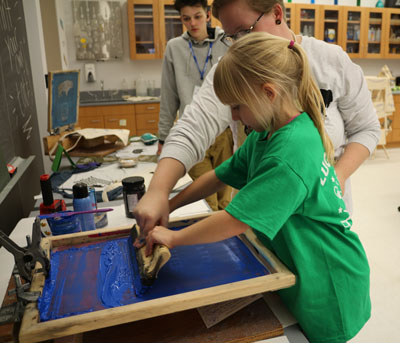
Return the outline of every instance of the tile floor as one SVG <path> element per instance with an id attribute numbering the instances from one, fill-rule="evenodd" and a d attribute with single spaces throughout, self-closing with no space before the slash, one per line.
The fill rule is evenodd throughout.
<path id="1" fill-rule="evenodd" d="M 383 150 L 376 150 L 375 157 L 366 161 L 356 172 L 352 178 L 352 185 L 354 209 L 353 216 L 353 230 L 358 233 L 366 251 L 369 260 L 371 271 L 371 285 L 372 317 L 362 330 L 351 342 L 356 343 L 391 343 L 400 342 L 400 213 L 398 209 L 400 205 L 400 149 L 388 149 L 390 159 L 386 158 Z"/>

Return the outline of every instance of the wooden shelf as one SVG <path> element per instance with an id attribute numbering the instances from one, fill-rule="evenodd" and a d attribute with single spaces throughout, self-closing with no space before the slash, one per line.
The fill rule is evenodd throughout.
<path id="1" fill-rule="evenodd" d="M 382 19 L 370 19 L 369 22 L 369 24 L 376 25 L 382 25 Z"/>

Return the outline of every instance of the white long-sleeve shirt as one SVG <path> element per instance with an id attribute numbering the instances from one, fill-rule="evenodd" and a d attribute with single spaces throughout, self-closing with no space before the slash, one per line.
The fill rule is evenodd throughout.
<path id="1" fill-rule="evenodd" d="M 332 91 L 332 101 L 326 109 L 327 117 L 325 121 L 325 126 L 334 146 L 336 159 L 343 155 L 344 147 L 349 143 L 354 142 L 362 144 L 372 153 L 378 143 L 380 135 L 380 126 L 362 70 L 358 65 L 354 64 L 340 46 L 332 45 L 311 37 L 302 37 L 301 45 L 307 54 L 313 75 L 320 89 Z M 179 161 L 189 170 L 196 163 L 204 158 L 205 152 L 219 134 L 228 127 L 232 119 L 230 108 L 221 103 L 214 92 L 213 80 L 216 64 L 206 77 L 200 90 L 193 99 L 192 103 L 186 107 L 183 114 L 171 131 L 163 147 L 161 158 L 171 157 Z M 349 210 L 351 210 L 351 198 L 350 183 L 348 179 L 344 198 Z"/>

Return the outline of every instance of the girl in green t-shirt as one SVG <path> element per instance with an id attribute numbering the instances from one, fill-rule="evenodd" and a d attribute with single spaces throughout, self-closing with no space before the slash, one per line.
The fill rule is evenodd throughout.
<path id="1" fill-rule="evenodd" d="M 219 212 L 180 231 L 172 231 L 157 225 L 147 236 L 147 253 L 151 253 L 154 242 L 164 244 L 171 248 L 176 246 L 209 243 L 229 238 L 251 228 L 265 246 L 275 253 L 280 260 L 296 275 L 296 285 L 279 292 L 282 299 L 295 316 L 310 342 L 344 342 L 355 336 L 369 318 L 371 309 L 369 293 L 369 267 L 364 250 L 356 234 L 351 231 L 352 221 L 343 201 L 340 187 L 333 165 L 333 147 L 324 129 L 324 104 L 321 94 L 312 77 L 306 56 L 301 47 L 293 41 L 263 33 L 252 33 L 236 41 L 219 63 L 214 78 L 214 86 L 217 95 L 223 103 L 231 106 L 233 119 L 238 120 L 254 130 L 234 155 L 216 169 L 205 174 L 176 196 L 170 200 L 170 212 L 189 203 L 202 199 L 227 184 L 238 189 L 238 193 L 224 211 Z"/>

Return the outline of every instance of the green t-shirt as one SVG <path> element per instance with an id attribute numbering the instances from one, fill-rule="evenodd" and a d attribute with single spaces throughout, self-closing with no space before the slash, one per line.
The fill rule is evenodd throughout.
<path id="1" fill-rule="evenodd" d="M 302 114 L 267 138 L 268 132 L 252 132 L 234 155 L 215 170 L 217 177 L 222 181 L 240 190 L 225 210 L 237 219 L 249 225 L 267 248 L 274 252 L 279 259 L 296 275 L 296 285 L 279 292 L 282 299 L 295 316 L 311 342 L 344 342 L 355 336 L 369 318 L 371 309 L 369 291 L 369 266 L 364 250 L 356 233 L 350 231 L 352 223 L 341 196 L 340 186 L 333 167 L 328 163 L 320 135 L 306 112 Z"/>

